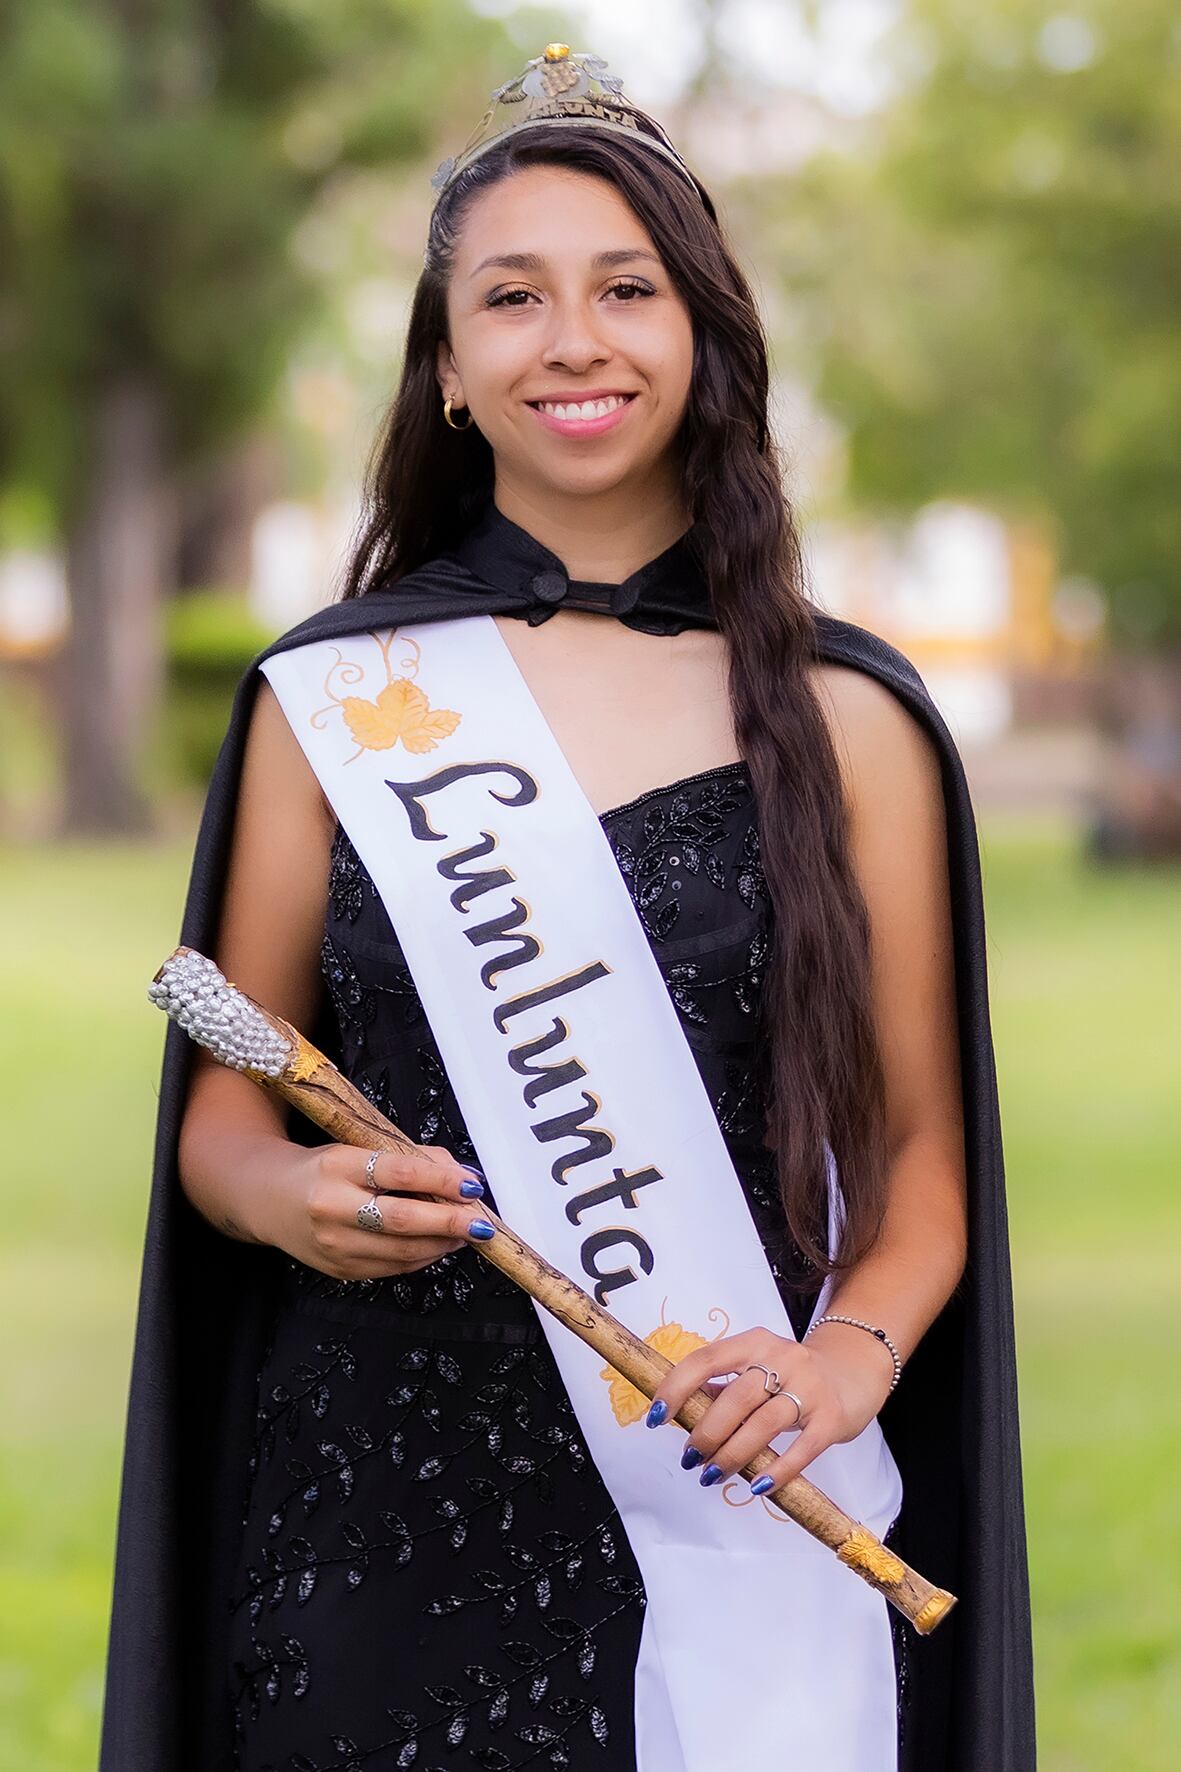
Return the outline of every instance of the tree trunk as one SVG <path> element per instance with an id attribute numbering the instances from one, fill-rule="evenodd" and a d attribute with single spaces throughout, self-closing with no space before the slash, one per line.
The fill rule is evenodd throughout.
<path id="1" fill-rule="evenodd" d="M 253 531 L 257 516 L 276 494 L 280 479 L 275 442 L 268 432 L 257 432 L 185 475 L 180 488 L 178 561 L 177 576 L 179 591 L 220 586 L 245 593 L 251 583 Z"/>
<path id="2" fill-rule="evenodd" d="M 147 381 L 129 377 L 104 387 L 94 407 L 90 441 L 92 467 L 66 551 L 72 623 L 62 658 L 61 696 L 64 751 L 63 827 L 66 834 L 137 834 L 151 828 L 151 810 L 140 784 L 140 759 L 155 727 L 163 685 L 163 602 L 174 570 L 175 522 L 169 471 L 166 415 L 160 390 Z"/>

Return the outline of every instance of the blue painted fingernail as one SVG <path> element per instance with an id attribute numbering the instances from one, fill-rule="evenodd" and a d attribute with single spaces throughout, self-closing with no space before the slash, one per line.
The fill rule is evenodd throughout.
<path id="1" fill-rule="evenodd" d="M 462 1181 L 459 1186 L 460 1196 L 467 1199 L 482 1197 L 484 1193 L 484 1188 L 481 1182 L 473 1179 Z"/>
<path id="2" fill-rule="evenodd" d="M 686 1445 L 681 1455 L 681 1467 L 686 1470 L 691 1470 L 701 1463 L 704 1455 L 691 1445 Z"/>
<path id="3" fill-rule="evenodd" d="M 769 1475 L 762 1475 L 751 1483 L 751 1493 L 755 1496 L 760 1496 L 767 1493 L 776 1487 L 775 1479 Z"/>
<path id="4" fill-rule="evenodd" d="M 468 1234 L 478 1240 L 487 1240 L 494 1236 L 496 1227 L 486 1220 L 476 1219 L 470 1222 L 468 1226 Z"/>
<path id="5" fill-rule="evenodd" d="M 702 1472 L 699 1481 L 702 1486 L 710 1486 L 717 1482 L 724 1474 L 721 1468 L 710 1462 Z"/>
<path id="6" fill-rule="evenodd" d="M 668 1406 L 663 1400 L 657 1400 L 652 1403 L 646 1417 L 646 1425 L 651 1428 L 659 1427 L 666 1420 L 668 1413 Z"/>

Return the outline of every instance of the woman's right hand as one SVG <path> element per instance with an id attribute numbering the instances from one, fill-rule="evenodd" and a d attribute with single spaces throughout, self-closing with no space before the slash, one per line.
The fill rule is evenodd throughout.
<path id="1" fill-rule="evenodd" d="M 269 1200 L 263 1237 L 305 1265 L 338 1279 L 352 1281 L 379 1279 L 413 1272 L 472 1241 L 483 1241 L 495 1233 L 477 1203 L 484 1192 L 479 1171 L 458 1161 L 443 1147 L 422 1145 L 400 1152 L 380 1152 L 373 1169 L 377 1192 L 365 1180 L 369 1149 L 347 1145 L 330 1144 L 295 1148 L 292 1167 Z M 383 1218 L 383 1229 L 364 1229 L 357 1221 L 358 1208 L 375 1199 Z"/>

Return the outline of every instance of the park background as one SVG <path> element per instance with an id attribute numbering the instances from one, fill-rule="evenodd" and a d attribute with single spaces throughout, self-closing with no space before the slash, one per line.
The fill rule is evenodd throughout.
<path id="1" fill-rule="evenodd" d="M 1176 1504 L 1181 1132 L 1181 22 L 1173 0 L 592 0 L 560 10 L 485 0 L 9 0 L 0 29 L 0 1185 L 0 1581 L 0 1769 L 81 1772 L 95 1764 L 125 1400 L 163 1028 L 145 985 L 175 943 L 200 799 L 238 675 L 265 640 L 335 594 L 370 446 L 393 384 L 438 161 L 461 144 L 494 88 L 553 38 L 605 55 L 633 98 L 657 111 L 713 190 L 760 298 L 774 347 L 776 413 L 818 603 L 884 634 L 916 661 L 961 747 L 979 814 L 1012 1241 L 1042 1762 L 1046 1772 L 1166 1772 L 1181 1740 L 1181 1551 Z"/>

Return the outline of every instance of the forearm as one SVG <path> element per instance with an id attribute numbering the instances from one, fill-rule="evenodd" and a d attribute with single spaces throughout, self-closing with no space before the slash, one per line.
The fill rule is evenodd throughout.
<path id="1" fill-rule="evenodd" d="M 886 1212 L 880 1237 L 871 1251 L 835 1284 L 825 1312 L 851 1316 L 883 1328 L 894 1343 L 904 1365 L 953 1293 L 963 1273 L 968 1248 L 963 1169 L 949 1159 L 945 1147 L 919 1135 L 899 1147 L 890 1168 Z M 876 1348 L 864 1331 L 842 1324 L 825 1324 L 808 1337 L 810 1344 L 845 1339 L 850 1353 L 857 1342 L 864 1345 L 864 1356 L 890 1380 L 894 1374 L 889 1352 L 880 1342 Z"/>
<path id="2" fill-rule="evenodd" d="M 794 1433 L 793 1442 L 762 1472 L 753 1494 L 793 1481 L 829 1445 L 854 1440 L 880 1412 L 893 1382 L 894 1364 L 887 1347 L 854 1325 L 825 1323 L 801 1345 L 763 1327 L 719 1339 L 684 1356 L 658 1386 L 649 1427 L 676 1416 L 693 1388 L 734 1373 L 693 1427 L 688 1444 L 697 1461 L 711 1460 L 700 1480 L 711 1484 L 742 1469 L 780 1433 Z M 846 1274 L 827 1308 L 885 1329 L 904 1362 L 951 1295 L 963 1269 L 966 1246 L 962 1167 L 941 1156 L 932 1137 L 900 1144 L 892 1161 L 883 1231 L 871 1253 Z M 752 1371 L 776 1374 L 781 1388 L 768 1399 L 765 1386 L 745 1376 Z"/>
<path id="3" fill-rule="evenodd" d="M 268 1244 L 274 1241 L 272 1230 L 278 1204 L 291 1187 L 292 1170 L 302 1151 L 273 1124 L 238 1120 L 230 1115 L 209 1111 L 208 1104 L 204 1112 L 186 1114 L 178 1144 L 178 1168 L 182 1189 L 195 1208 L 218 1230 L 237 1241 Z"/>

